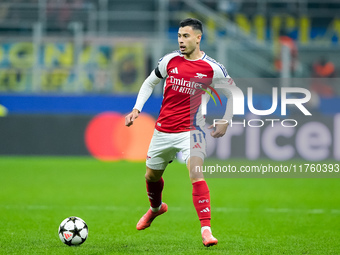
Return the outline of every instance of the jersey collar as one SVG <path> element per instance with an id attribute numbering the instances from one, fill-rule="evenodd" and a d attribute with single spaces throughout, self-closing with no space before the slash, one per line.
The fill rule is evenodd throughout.
<path id="1" fill-rule="evenodd" d="M 206 53 L 203 51 L 201 51 L 203 54 L 201 58 L 196 59 L 192 60 L 188 59 L 185 59 L 183 54 L 181 52 L 180 54 L 185 60 L 190 61 L 196 61 L 204 59 L 206 57 Z"/>

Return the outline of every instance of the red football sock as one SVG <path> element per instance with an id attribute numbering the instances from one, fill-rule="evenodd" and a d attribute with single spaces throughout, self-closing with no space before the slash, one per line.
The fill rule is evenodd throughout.
<path id="1" fill-rule="evenodd" d="M 193 184 L 193 190 L 192 194 L 193 198 L 193 202 L 199 218 L 201 225 L 201 227 L 205 226 L 209 226 L 210 227 L 211 214 L 210 207 L 210 195 L 209 190 L 207 184 L 205 180 L 201 181 L 195 182 Z"/>
<path id="2" fill-rule="evenodd" d="M 154 208 L 156 208 L 160 206 L 162 202 L 162 192 L 164 184 L 164 181 L 162 177 L 161 178 L 159 181 L 155 182 L 150 182 L 146 181 L 146 183 L 147 191 L 151 207 Z"/>

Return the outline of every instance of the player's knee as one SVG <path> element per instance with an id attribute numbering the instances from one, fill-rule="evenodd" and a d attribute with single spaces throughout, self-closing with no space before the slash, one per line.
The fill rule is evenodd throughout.
<path id="1" fill-rule="evenodd" d="M 152 176 L 148 173 L 146 173 L 145 176 L 146 181 L 151 182 L 153 182 L 154 181 L 154 177 Z"/>
<path id="2" fill-rule="evenodd" d="M 159 177 L 152 175 L 145 174 L 145 179 L 149 182 L 155 182 L 159 181 L 160 177 Z"/>
<path id="3" fill-rule="evenodd" d="M 145 179 L 149 182 L 155 182 L 159 181 L 162 176 L 162 173 L 160 172 L 148 169 L 146 172 L 145 177 Z"/>

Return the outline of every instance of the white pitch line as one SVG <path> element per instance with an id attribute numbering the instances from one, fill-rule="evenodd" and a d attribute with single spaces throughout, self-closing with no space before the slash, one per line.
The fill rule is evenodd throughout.
<path id="1" fill-rule="evenodd" d="M 268 208 L 267 207 L 266 212 L 275 213 L 298 213 L 315 214 L 322 214 L 327 213 L 327 210 L 323 209 L 301 209 L 283 208 Z M 334 213 L 332 209 L 330 212 L 330 213 Z"/>

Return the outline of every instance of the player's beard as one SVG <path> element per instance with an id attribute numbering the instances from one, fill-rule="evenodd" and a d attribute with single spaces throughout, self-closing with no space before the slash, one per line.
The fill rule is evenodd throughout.
<path id="1" fill-rule="evenodd" d="M 181 51 L 182 54 L 185 55 L 190 56 L 195 50 L 195 48 L 190 51 L 184 52 Z M 186 51 L 188 48 L 185 48 Z"/>

